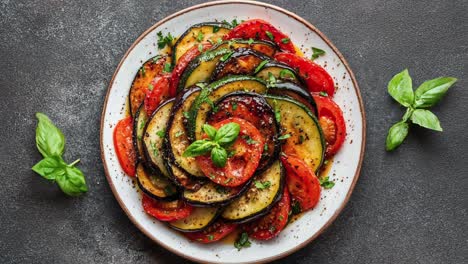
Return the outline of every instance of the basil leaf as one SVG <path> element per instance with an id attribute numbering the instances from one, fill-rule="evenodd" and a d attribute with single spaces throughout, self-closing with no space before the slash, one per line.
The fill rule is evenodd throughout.
<path id="1" fill-rule="evenodd" d="M 218 143 L 222 146 L 226 146 L 232 143 L 236 140 L 238 135 L 240 131 L 240 127 L 239 124 L 231 122 L 219 128 L 216 134 L 214 141 Z"/>
<path id="2" fill-rule="evenodd" d="M 321 49 L 314 47 L 312 47 L 312 51 L 313 53 L 311 57 L 311 60 L 314 60 L 320 56 L 325 54 L 325 51 Z"/>
<path id="3" fill-rule="evenodd" d="M 458 79 L 451 77 L 440 77 L 438 78 L 426 81 L 417 88 L 415 92 L 415 103 L 414 107 L 419 108 L 425 108 L 433 106 L 440 101 L 447 91 Z"/>
<path id="4" fill-rule="evenodd" d="M 78 168 L 74 167 L 70 167 L 66 166 L 65 169 L 65 174 L 61 175 L 61 176 L 56 178 L 56 181 L 63 192 L 71 196 L 76 196 L 88 191 L 85 179 L 83 173 Z"/>
<path id="5" fill-rule="evenodd" d="M 402 121 L 400 121 L 391 127 L 389 130 L 386 141 L 386 151 L 390 151 L 396 148 L 403 142 L 406 137 L 408 133 L 409 127 L 407 123 Z"/>
<path id="6" fill-rule="evenodd" d="M 204 132 L 209 136 L 209 138 L 213 140 L 215 137 L 217 132 L 215 128 L 212 126 L 208 124 L 204 124 L 203 127 Z"/>
<path id="7" fill-rule="evenodd" d="M 60 156 L 63 154 L 65 145 L 65 139 L 62 133 L 52 122 L 45 114 L 41 113 L 36 113 L 36 116 L 39 121 L 36 130 L 36 145 L 39 151 L 44 157 L 55 156 Z"/>
<path id="8" fill-rule="evenodd" d="M 320 185 L 326 189 L 331 189 L 333 186 L 334 188 L 335 182 L 329 180 L 329 177 L 328 176 L 323 178 L 319 178 Z"/>
<path id="9" fill-rule="evenodd" d="M 423 127 L 437 131 L 443 131 L 442 127 L 441 129 L 440 123 L 436 115 L 434 115 L 431 111 L 423 109 L 415 109 L 413 113 L 410 118 L 413 123 Z"/>
<path id="10" fill-rule="evenodd" d="M 47 157 L 42 160 L 32 167 L 32 170 L 48 180 L 54 180 L 65 173 L 65 169 L 66 165 L 65 163 L 60 157 L 56 156 L 50 156 L 52 157 Z"/>
<path id="11" fill-rule="evenodd" d="M 194 142 L 184 151 L 183 156 L 186 157 L 193 157 L 203 155 L 209 152 L 215 145 L 215 143 L 211 141 L 207 140 L 198 140 Z"/>
<path id="12" fill-rule="evenodd" d="M 397 74 L 392 78 L 388 84 L 388 93 L 399 103 L 404 106 L 409 107 L 413 104 L 414 100 L 414 93 L 412 89 L 412 81 L 407 69 L 406 69 L 401 72 Z"/>
<path id="13" fill-rule="evenodd" d="M 214 147 L 211 151 L 211 160 L 212 160 L 214 165 L 221 168 L 225 166 L 227 161 L 227 153 L 225 149 L 217 146 L 218 147 Z"/>
<path id="14" fill-rule="evenodd" d="M 251 246 L 251 242 L 249 240 L 248 233 L 246 232 L 242 232 L 241 234 L 235 242 L 234 245 L 239 251 L 243 248 L 245 247 L 249 247 Z"/>

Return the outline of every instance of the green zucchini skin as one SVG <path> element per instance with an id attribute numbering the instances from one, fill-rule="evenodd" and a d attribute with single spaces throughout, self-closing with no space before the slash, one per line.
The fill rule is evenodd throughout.
<path id="1" fill-rule="evenodd" d="M 173 184 L 168 178 L 162 175 L 157 172 L 143 166 L 143 163 L 138 163 L 136 171 L 137 179 L 137 183 L 140 189 L 146 194 L 154 199 L 158 200 L 167 201 L 172 201 L 177 199 L 179 195 L 177 188 Z"/>
<path id="2" fill-rule="evenodd" d="M 224 60 L 225 61 L 220 60 L 217 64 L 215 69 L 211 77 L 211 82 L 215 81 L 223 77 L 230 75 L 253 75 L 257 67 L 264 61 L 268 61 L 272 60 L 272 58 L 251 49 L 245 48 L 236 48 L 233 52 L 228 59 Z M 240 59 L 245 63 L 241 64 L 237 61 Z M 246 63 L 246 59 L 250 60 Z"/>
<path id="3" fill-rule="evenodd" d="M 262 118 L 262 122 L 259 124 L 253 124 L 261 133 L 265 137 L 268 148 L 268 155 L 263 155 L 259 163 L 256 173 L 260 173 L 269 168 L 275 160 L 279 159 L 279 154 L 281 150 L 280 141 L 278 138 L 280 135 L 280 126 L 275 117 L 273 109 L 268 103 L 263 96 L 255 93 L 239 91 L 227 94 L 220 98 L 214 105 L 219 109 L 222 104 L 227 101 L 233 101 L 239 103 L 250 103 L 250 109 L 253 115 Z M 228 118 L 232 116 L 228 110 L 222 110 L 222 117 Z M 211 122 L 215 113 L 210 111 L 206 119 Z M 244 117 L 238 116 L 241 118 L 248 120 Z"/>
<path id="4" fill-rule="evenodd" d="M 215 222 L 219 216 L 221 211 L 219 208 L 213 207 L 195 207 L 190 215 L 186 218 L 170 222 L 168 222 L 169 227 L 170 227 L 181 232 L 194 232 L 201 231 L 205 229 Z"/>
<path id="5" fill-rule="evenodd" d="M 191 47 L 196 44 L 207 41 L 209 39 L 215 42 L 223 37 L 231 28 L 228 24 L 220 22 L 205 22 L 193 25 L 189 28 L 180 36 L 176 42 L 173 47 L 173 51 L 172 58 L 173 66 L 177 63 L 178 59 Z M 198 32 L 203 32 L 203 37 L 201 41 L 197 41 Z M 218 32 L 213 32 L 216 26 L 219 30 Z M 216 37 L 218 39 L 212 39 Z"/>
<path id="6" fill-rule="evenodd" d="M 325 148 L 325 141 L 321 127 L 315 115 L 310 110 L 308 107 L 290 97 L 273 95 L 265 95 L 266 100 L 274 109 L 280 113 L 281 119 L 279 123 L 282 128 L 283 133 L 291 135 L 290 137 L 282 141 L 282 148 L 294 149 L 296 156 L 304 160 L 305 163 L 317 173 L 322 165 L 324 160 Z"/>
<path id="7" fill-rule="evenodd" d="M 249 186 L 248 190 L 245 193 L 225 207 L 221 217 L 228 222 L 239 223 L 244 223 L 252 221 L 268 213 L 282 197 L 283 189 L 285 186 L 285 171 L 280 161 L 276 160 L 271 167 L 262 173 L 255 175 L 253 181 Z M 263 190 L 258 189 L 255 185 L 255 181 L 270 181 L 271 186 Z M 261 198 L 267 196 L 266 200 Z"/>
<path id="8" fill-rule="evenodd" d="M 158 107 L 148 119 L 145 126 L 143 136 L 142 143 L 146 166 L 151 169 L 155 171 L 155 173 L 169 177 L 169 175 L 164 165 L 162 157 L 158 156 L 164 154 L 163 147 L 164 137 L 161 137 L 156 134 L 159 131 L 164 131 L 166 128 L 166 121 L 170 112 L 169 111 L 172 107 L 174 103 L 174 99 L 169 99 L 158 106 Z"/>
<path id="9" fill-rule="evenodd" d="M 298 74 L 296 70 L 289 66 L 285 64 L 272 60 L 271 60 L 263 66 L 255 75 L 257 77 L 268 81 L 270 72 L 274 76 L 276 80 L 279 80 L 285 82 L 292 82 L 298 85 L 304 86 L 305 82 L 302 77 Z M 284 72 L 283 76 L 280 75 L 283 70 Z"/>
<path id="10" fill-rule="evenodd" d="M 317 112 L 317 108 L 316 103 L 309 91 L 302 86 L 295 83 L 289 82 L 278 82 L 268 90 L 268 94 L 282 96 L 286 96 L 290 97 L 299 102 L 307 106 L 314 114 L 314 116 Z"/>
<path id="11" fill-rule="evenodd" d="M 206 122 L 208 113 L 213 109 L 209 103 L 210 102 L 215 102 L 225 95 L 229 93 L 240 91 L 254 92 L 261 94 L 265 94 L 268 89 L 265 82 L 258 78 L 250 76 L 241 75 L 237 76 L 228 76 L 210 84 L 202 89 L 196 100 L 193 103 L 189 111 L 187 122 L 189 139 L 193 140 L 197 139 L 201 139 L 202 133 L 202 127 Z"/>
<path id="12" fill-rule="evenodd" d="M 218 62 L 220 61 L 221 57 L 230 53 L 239 48 L 247 48 L 255 51 L 268 57 L 272 57 L 278 49 L 276 45 L 270 42 L 257 40 L 251 43 L 246 40 L 232 40 L 218 43 L 210 49 L 199 55 L 191 61 L 181 75 L 177 90 L 177 91 L 181 91 L 187 87 L 199 82 L 209 82 Z"/>

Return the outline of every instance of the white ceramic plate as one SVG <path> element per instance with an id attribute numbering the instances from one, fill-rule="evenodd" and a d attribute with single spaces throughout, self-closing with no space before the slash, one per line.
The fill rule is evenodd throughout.
<path id="1" fill-rule="evenodd" d="M 143 33 L 128 50 L 116 70 L 108 89 L 101 120 L 101 152 L 107 178 L 113 192 L 121 206 L 134 224 L 149 237 L 170 251 L 194 261 L 216 263 L 245 263 L 270 261 L 287 255 L 304 246 L 318 236 L 337 216 L 348 200 L 358 178 L 363 156 L 365 140 L 365 122 L 364 111 L 358 87 L 353 74 L 346 61 L 330 41 L 312 25 L 296 15 L 278 7 L 258 2 L 242 1 L 220 1 L 194 6 L 174 14 L 162 20 Z M 157 53 L 157 31 L 170 32 L 175 36 L 179 36 L 191 25 L 202 22 L 226 19 L 230 21 L 235 18 L 241 19 L 259 18 L 267 20 L 287 34 L 297 46 L 301 47 L 306 56 L 311 56 L 310 46 L 318 47 L 326 51 L 326 54 L 315 61 L 324 67 L 334 79 L 338 88 L 334 99 L 342 108 L 346 122 L 348 134 L 344 146 L 336 156 L 329 177 L 337 183 L 333 189 L 323 191 L 321 199 L 317 207 L 286 228 L 277 238 L 267 242 L 253 242 L 251 247 L 239 251 L 231 245 L 224 243 L 216 243 L 212 245 L 205 245 L 191 242 L 177 232 L 170 229 L 143 212 L 139 194 L 130 178 L 124 174 L 118 162 L 113 145 L 113 130 L 117 122 L 125 116 L 127 95 L 134 76 L 142 63 Z"/>

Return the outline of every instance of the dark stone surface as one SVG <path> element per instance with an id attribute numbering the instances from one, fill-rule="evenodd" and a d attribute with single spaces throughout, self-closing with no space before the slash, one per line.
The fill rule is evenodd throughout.
<path id="1" fill-rule="evenodd" d="M 466 77 L 468 56 L 468 1 L 376 1 L 368 0 L 346 1 L 294 1 L 278 0 L 273 3 L 295 12 L 313 23 L 329 37 L 349 61 L 360 85 L 367 112 L 367 138 L 366 155 L 360 179 L 350 201 L 335 223 L 320 237 L 302 250 L 278 262 L 299 263 L 467 263 L 467 238 L 468 137 L 467 128 L 468 94 Z M 0 5 L 0 122 L 0 157 L 2 183 L 0 187 L 0 263 L 176 263 L 184 261 L 153 243 L 130 222 L 115 200 L 105 179 L 99 149 L 99 133 L 100 115 L 107 86 L 118 63 L 129 46 L 143 31 L 162 18 L 190 5 L 195 1 L 12 1 L 1 0 Z M 391 76 L 408 67 L 416 85 L 427 79 L 443 75 L 457 76 L 461 80 L 434 110 L 440 119 L 445 132 L 438 133 L 413 127 L 408 140 L 401 148 L 390 154 L 384 151 L 384 142 L 387 129 L 402 116 L 403 112 L 386 93 L 386 85 Z M 62 128 L 67 139 L 66 161 L 81 157 L 82 163 L 78 166 L 86 173 L 90 192 L 81 198 L 67 198 L 54 186 L 29 170 L 41 158 L 34 145 L 35 111 L 44 111 Z"/>

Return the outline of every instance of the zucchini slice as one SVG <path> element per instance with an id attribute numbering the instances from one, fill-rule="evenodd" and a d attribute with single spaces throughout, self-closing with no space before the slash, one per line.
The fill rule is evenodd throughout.
<path id="1" fill-rule="evenodd" d="M 186 202 L 195 206 L 223 206 L 230 202 L 234 199 L 242 194 L 246 190 L 249 185 L 248 183 L 243 186 L 235 188 L 230 188 L 215 184 L 214 182 L 209 181 L 202 186 L 199 190 L 195 191 L 185 190 L 182 197 Z"/>
<path id="2" fill-rule="evenodd" d="M 263 66 L 255 75 L 257 77 L 267 81 L 271 79 L 271 74 L 276 80 L 280 80 L 290 82 L 296 83 L 296 84 L 300 85 L 304 83 L 295 70 L 287 65 L 278 62 L 270 61 Z"/>
<path id="3" fill-rule="evenodd" d="M 242 48 L 248 48 L 269 57 L 273 56 L 277 49 L 275 45 L 270 42 L 264 41 L 256 41 L 250 42 L 246 40 L 233 40 L 220 43 L 216 45 L 211 49 L 201 54 L 191 61 L 182 74 L 178 85 L 177 90 L 180 91 L 197 83 L 202 82 L 206 82 L 210 80 L 213 72 L 214 72 L 217 64 L 224 56 L 229 56 L 235 49 Z"/>
<path id="4" fill-rule="evenodd" d="M 193 87 L 193 88 L 186 90 L 186 92 L 179 96 L 171 110 L 170 117 L 167 123 L 167 130 L 165 144 L 165 149 L 169 165 L 170 164 L 175 164 L 188 174 L 188 175 L 198 177 L 206 177 L 199 167 L 194 157 L 183 157 L 184 150 L 192 143 L 188 138 L 185 124 L 186 116 L 193 102 L 198 96 L 200 92 L 200 87 Z"/>
<path id="5" fill-rule="evenodd" d="M 267 56 L 255 51 L 251 49 L 243 48 L 238 48 L 228 58 L 224 60 L 222 59 L 218 62 L 214 72 L 211 77 L 211 81 L 214 81 L 228 75 L 253 75 L 257 68 L 263 61 L 267 62 L 272 59 Z"/>
<path id="6" fill-rule="evenodd" d="M 142 140 L 145 129 L 146 124 L 148 120 L 148 118 L 143 102 L 140 107 L 138 109 L 136 113 L 134 118 L 133 137 L 133 142 L 137 155 L 137 160 L 142 162 L 145 163 L 145 157 Z"/>
<path id="7" fill-rule="evenodd" d="M 168 178 L 154 172 L 151 172 L 144 167 L 142 163 L 138 163 L 136 170 L 137 182 L 140 188 L 144 193 L 153 198 L 159 200 L 173 200 L 177 198 L 177 190 L 175 186 L 170 182 Z"/>
<path id="8" fill-rule="evenodd" d="M 220 209 L 213 207 L 195 207 L 190 215 L 186 218 L 170 222 L 169 221 L 169 226 L 172 228 L 182 232 L 194 232 L 203 230 L 209 226 L 215 221 L 219 214 Z"/>
<path id="9" fill-rule="evenodd" d="M 192 105 L 188 114 L 188 126 L 189 138 L 193 139 L 201 139 L 202 135 L 202 126 L 207 122 L 207 116 L 212 110 L 213 102 L 217 101 L 225 95 L 231 93 L 240 91 L 253 92 L 261 94 L 265 94 L 267 91 L 267 87 L 264 81 L 258 78 L 250 76 L 229 76 L 212 83 L 203 89 Z"/>
<path id="10" fill-rule="evenodd" d="M 268 91 L 269 94 L 283 96 L 285 95 L 292 98 L 297 101 L 307 106 L 314 114 L 317 113 L 317 109 L 315 101 L 308 90 L 306 90 L 303 86 L 290 82 L 277 82 L 275 85 L 270 87 Z"/>
<path id="11" fill-rule="evenodd" d="M 176 64 L 180 57 L 189 49 L 195 45 L 209 40 L 216 43 L 220 40 L 230 31 L 230 27 L 224 23 L 216 22 L 207 22 L 193 25 L 180 36 L 174 46 L 173 59 L 173 63 Z"/>
<path id="12" fill-rule="evenodd" d="M 136 74 L 132 83 L 129 93 L 129 102 L 130 112 L 133 117 L 136 113 L 141 104 L 142 104 L 146 94 L 146 90 L 151 82 L 155 77 L 163 72 L 164 66 L 166 62 L 170 62 L 170 57 L 158 55 L 146 61 L 140 68 Z"/>
<path id="13" fill-rule="evenodd" d="M 157 108 L 147 122 L 144 132 L 142 142 L 143 147 L 147 164 L 154 169 L 159 172 L 164 176 L 169 177 L 169 174 L 164 164 L 163 154 L 164 152 L 163 144 L 165 135 L 166 125 L 168 119 L 170 115 L 171 109 L 174 103 L 174 98 L 165 102 Z"/>
<path id="14" fill-rule="evenodd" d="M 296 156 L 304 160 L 305 163 L 316 172 L 319 170 L 324 158 L 325 142 L 321 128 L 315 116 L 306 106 L 291 98 L 271 95 L 266 95 L 266 98 L 269 103 L 280 116 L 280 124 L 282 128 L 283 135 L 288 134 L 291 136 L 284 140 L 282 146 L 283 152 L 290 154 L 292 153 Z"/>
<path id="15" fill-rule="evenodd" d="M 284 169 L 280 161 L 276 160 L 271 167 L 264 172 L 254 177 L 253 182 L 249 185 L 249 189 L 241 196 L 228 205 L 223 211 L 222 216 L 226 220 L 231 222 L 242 223 L 250 221 L 268 213 L 269 211 L 281 197 L 283 190 L 285 174 Z M 256 187 L 256 182 L 264 183 L 268 182 L 270 183 L 269 187 L 262 189 Z"/>

